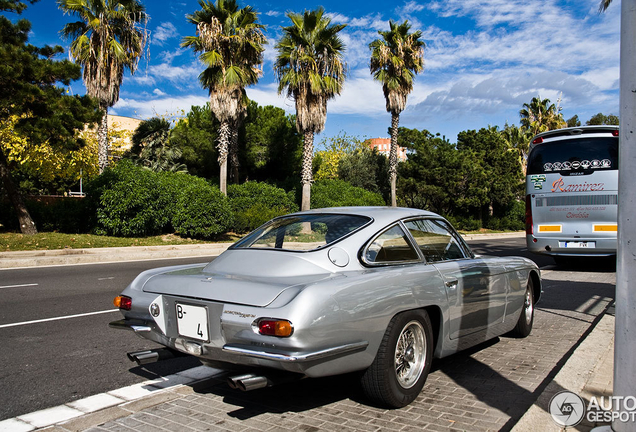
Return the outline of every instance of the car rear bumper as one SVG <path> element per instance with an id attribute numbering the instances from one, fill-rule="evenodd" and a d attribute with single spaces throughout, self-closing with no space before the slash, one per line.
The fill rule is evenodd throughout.
<path id="1" fill-rule="evenodd" d="M 110 328 L 122 329 L 133 331 L 140 336 L 181 352 L 198 357 L 203 361 L 207 360 L 234 365 L 271 368 L 304 374 L 310 376 L 323 376 L 349 372 L 368 366 L 351 357 L 364 352 L 370 344 L 366 341 L 360 341 L 333 347 L 329 347 L 316 350 L 292 351 L 273 348 L 256 347 L 250 345 L 226 344 L 221 347 L 204 342 L 194 341 L 179 337 L 171 338 L 153 329 L 154 324 L 148 323 L 138 320 L 129 320 L 123 319 L 109 323 Z"/>

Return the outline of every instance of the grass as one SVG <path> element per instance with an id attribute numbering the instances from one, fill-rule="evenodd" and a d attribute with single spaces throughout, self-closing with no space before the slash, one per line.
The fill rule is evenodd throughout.
<path id="1" fill-rule="evenodd" d="M 172 245 L 197 244 L 219 242 L 232 242 L 241 237 L 234 234 L 227 234 L 213 241 L 206 241 L 184 238 L 171 234 L 139 238 L 129 238 L 102 236 L 87 234 L 66 234 L 51 232 L 32 235 L 25 235 L 18 233 L 0 233 L 0 252 L 36 250 L 49 250 L 70 248 L 74 249 L 112 247 L 143 246 Z"/>

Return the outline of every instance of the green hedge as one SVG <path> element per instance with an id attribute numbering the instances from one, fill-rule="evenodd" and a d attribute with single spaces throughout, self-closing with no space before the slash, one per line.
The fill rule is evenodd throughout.
<path id="1" fill-rule="evenodd" d="M 176 211 L 173 218 L 173 225 L 175 230 L 179 235 L 206 239 L 225 232 L 232 226 L 233 220 L 232 212 L 227 198 L 221 193 L 219 189 L 210 185 L 202 179 L 196 179 L 180 193 L 177 202 Z"/>
<path id="2" fill-rule="evenodd" d="M 288 193 L 281 189 L 266 183 L 254 182 L 247 182 L 240 185 L 232 185 L 228 186 L 228 196 L 234 216 L 234 223 L 232 227 L 233 231 L 239 233 L 250 232 L 269 220 L 275 217 L 298 211 L 298 206 L 295 204 L 292 192 Z"/>
<path id="3" fill-rule="evenodd" d="M 353 186 L 349 183 L 342 180 L 319 180 L 312 185 L 311 192 L 311 208 L 319 208 L 349 206 L 384 206 L 386 204 L 381 195 Z"/>
<path id="4" fill-rule="evenodd" d="M 146 236 L 175 231 L 181 234 L 201 238 L 208 238 L 226 230 L 231 226 L 233 220 L 227 199 L 218 189 L 200 178 L 182 173 L 155 172 L 136 166 L 127 160 L 122 160 L 112 168 L 108 169 L 88 186 L 89 197 L 97 218 L 97 233 L 119 236 Z"/>

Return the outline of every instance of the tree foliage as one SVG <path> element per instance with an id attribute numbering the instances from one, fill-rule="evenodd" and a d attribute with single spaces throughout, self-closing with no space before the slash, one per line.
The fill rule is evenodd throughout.
<path id="1" fill-rule="evenodd" d="M 413 90 L 413 81 L 416 74 L 423 70 L 424 63 L 423 58 L 425 43 L 421 40 L 422 34 L 419 30 L 409 34 L 411 26 L 406 19 L 401 25 L 390 20 L 390 31 L 377 31 L 383 38 L 372 41 L 369 46 L 371 50 L 370 71 L 376 81 L 382 82 L 386 103 L 386 110 L 392 114 L 391 133 L 391 144 L 389 156 L 389 171 L 391 194 L 391 206 L 397 206 L 396 190 L 397 170 L 397 156 L 399 117 L 400 113 L 405 109 L 408 95 Z"/>
<path id="2" fill-rule="evenodd" d="M 58 84 L 69 85 L 71 81 L 80 78 L 80 68 L 68 61 L 57 61 L 52 57 L 63 52 L 62 48 L 58 46 L 39 48 L 27 43 L 31 25 L 29 21 L 22 19 L 14 23 L 4 16 L 0 16 L 0 121 L 11 123 L 12 131 L 32 143 L 47 143 L 53 148 L 77 149 L 84 143 L 76 137 L 77 131 L 82 129 L 85 123 L 96 122 L 100 116 L 95 103 L 90 97 L 69 96 Z M 19 194 L 11 177 L 11 173 L 15 168 L 15 164 L 8 164 L 4 151 L 0 147 L 0 174 L 7 194 L 18 216 L 22 232 L 28 234 L 37 233 L 36 228 Z M 4 0 L 0 5 L 1 11 L 21 13 L 26 7 L 24 3 L 12 0 Z"/>
<path id="3" fill-rule="evenodd" d="M 71 40 L 70 53 L 74 60 L 83 67 L 83 78 L 88 94 L 98 100 L 101 108 L 105 112 L 119 100 L 119 91 L 123 80 L 124 70 L 129 70 L 131 74 L 135 73 L 139 60 L 143 53 L 147 39 L 145 28 L 148 17 L 145 12 L 145 7 L 137 0 L 57 0 L 58 5 L 64 12 L 77 17 L 78 21 L 66 24 L 61 32 L 64 37 Z M 100 173 L 108 164 L 107 120 L 105 114 L 98 128 L 98 140 L 99 144 L 98 155 Z"/>
<path id="4" fill-rule="evenodd" d="M 263 26 L 257 22 L 259 16 L 251 6 L 240 8 L 235 0 L 217 0 L 215 4 L 207 0 L 199 0 L 201 9 L 187 16 L 188 21 L 197 26 L 197 35 L 185 37 L 181 46 L 192 48 L 196 53 L 200 53 L 199 58 L 206 68 L 200 75 L 199 79 L 203 87 L 209 90 L 210 98 L 210 108 L 220 123 L 217 146 L 220 169 L 220 190 L 226 195 L 227 160 L 229 152 L 235 182 L 237 182 L 239 164 L 237 143 L 238 137 L 238 127 L 244 118 L 248 103 L 245 88 L 256 83 L 262 72 L 259 67 L 262 63 L 264 47 L 266 40 L 262 32 Z"/>
<path id="5" fill-rule="evenodd" d="M 302 138 L 296 129 L 294 116 L 287 115 L 283 109 L 272 106 L 261 107 L 257 103 L 252 101 L 248 107 L 247 114 L 239 140 L 239 147 L 244 149 L 242 165 L 245 178 L 262 181 L 283 182 L 289 179 L 298 179 L 302 154 Z"/>
<path id="6" fill-rule="evenodd" d="M 523 107 L 520 111 L 520 121 L 522 126 L 533 136 L 546 131 L 562 128 L 566 126 L 566 122 L 564 121 L 560 106 L 552 104 L 549 99 L 542 99 L 540 97 L 533 97 L 530 103 L 524 103 Z"/>
<path id="7" fill-rule="evenodd" d="M 601 113 L 597 113 L 597 114 L 591 117 L 590 120 L 586 121 L 586 125 L 619 125 L 619 120 L 618 116 L 611 114 L 607 116 Z"/>
<path id="8" fill-rule="evenodd" d="M 286 15 L 292 22 L 292 26 L 282 27 L 283 35 L 275 47 L 278 53 L 274 68 L 279 82 L 278 90 L 279 94 L 284 92 L 295 101 L 297 130 L 303 135 L 304 143 L 301 173 L 302 193 L 301 210 L 308 210 L 310 206 L 313 148 L 314 134 L 322 131 L 326 122 L 327 102 L 342 92 L 346 71 L 346 66 L 343 56 L 345 46 L 338 33 L 345 28 L 345 24 L 331 24 L 331 19 L 325 13 L 324 8 L 320 7 L 313 11 L 306 11 L 302 14 L 290 12 Z"/>
<path id="9" fill-rule="evenodd" d="M 523 179 L 518 153 L 509 147 L 502 135 L 496 128 L 484 128 L 478 131 L 463 131 L 458 136 L 458 143 L 454 145 L 444 138 L 432 135 L 429 131 L 400 128 L 400 145 L 410 149 L 409 159 L 400 166 L 400 197 L 402 205 L 430 210 L 452 218 L 462 227 L 474 227 L 469 222 L 472 218 L 478 228 L 484 225 L 491 219 L 505 217 L 510 208 L 519 198 L 522 192 Z"/>
<path id="10" fill-rule="evenodd" d="M 171 126 L 169 121 L 164 118 L 158 117 L 155 117 L 141 122 L 132 135 L 132 146 L 128 155 L 134 162 L 143 167 L 155 171 L 187 172 L 187 166 L 179 161 L 182 155 L 182 151 L 177 147 L 173 145 L 170 138 L 171 132 Z"/>

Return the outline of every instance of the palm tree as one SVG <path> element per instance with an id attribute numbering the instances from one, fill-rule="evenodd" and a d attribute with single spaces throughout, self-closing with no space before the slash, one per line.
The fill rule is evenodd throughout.
<path id="1" fill-rule="evenodd" d="M 236 0 L 217 0 L 215 4 L 206 0 L 198 0 L 201 9 L 187 16 L 188 21 L 197 26 L 197 35 L 183 38 L 182 47 L 190 47 L 195 51 L 206 68 L 200 75 L 199 79 L 203 87 L 209 89 L 211 110 L 220 123 L 217 145 L 220 170 L 220 190 L 227 195 L 227 168 L 228 150 L 232 151 L 231 161 L 233 165 L 234 181 L 238 180 L 237 136 L 240 123 L 244 117 L 248 101 L 245 91 L 245 87 L 256 83 L 262 72 L 260 68 L 266 41 L 262 31 L 263 26 L 257 23 L 258 15 L 250 5 L 240 9 Z"/>
<path id="2" fill-rule="evenodd" d="M 524 108 L 520 110 L 520 124 L 533 136 L 539 133 L 564 127 L 567 125 L 562 116 L 560 106 L 552 104 L 549 99 L 542 99 L 540 97 L 533 97 L 530 103 L 523 103 Z"/>
<path id="3" fill-rule="evenodd" d="M 599 13 L 602 13 L 606 11 L 610 4 L 611 4 L 612 0 L 601 0 L 599 6 Z"/>
<path id="4" fill-rule="evenodd" d="M 397 206 L 396 193 L 397 165 L 397 146 L 399 119 L 400 113 L 405 109 L 408 95 L 413 89 L 414 75 L 423 70 L 423 55 L 425 43 L 419 39 L 422 35 L 421 31 L 409 33 L 411 26 L 406 19 L 402 24 L 389 21 L 390 31 L 377 31 L 383 38 L 374 40 L 369 46 L 371 50 L 370 70 L 373 75 L 374 79 L 382 83 L 386 102 L 386 110 L 392 114 L 390 153 L 389 158 L 389 169 L 391 188 L 391 206 Z"/>
<path id="5" fill-rule="evenodd" d="M 142 4 L 137 0 L 58 0 L 58 6 L 66 13 L 77 16 L 81 21 L 66 24 L 61 32 L 64 37 L 72 39 L 70 53 L 74 60 L 83 66 L 83 78 L 88 95 L 97 99 L 104 114 L 98 128 L 98 151 L 99 173 L 103 171 L 108 164 L 107 110 L 119 100 L 119 91 L 123 78 L 124 70 L 128 69 L 132 75 L 135 72 L 147 40 L 145 27 L 148 17 Z"/>
<path id="6" fill-rule="evenodd" d="M 314 134 L 323 131 L 326 120 L 327 102 L 341 92 L 345 80 L 346 68 L 343 57 L 345 46 L 338 34 L 347 25 L 331 24 L 331 19 L 324 14 L 324 8 L 320 7 L 313 11 L 306 11 L 302 14 L 288 12 L 287 16 L 292 22 L 292 26 L 282 27 L 283 35 L 276 45 L 278 55 L 274 68 L 279 82 L 278 93 L 286 92 L 288 97 L 294 98 L 296 110 L 296 126 L 299 133 L 303 134 L 304 140 L 303 156 L 301 173 L 302 193 L 301 210 L 308 210 L 310 206 Z"/>

